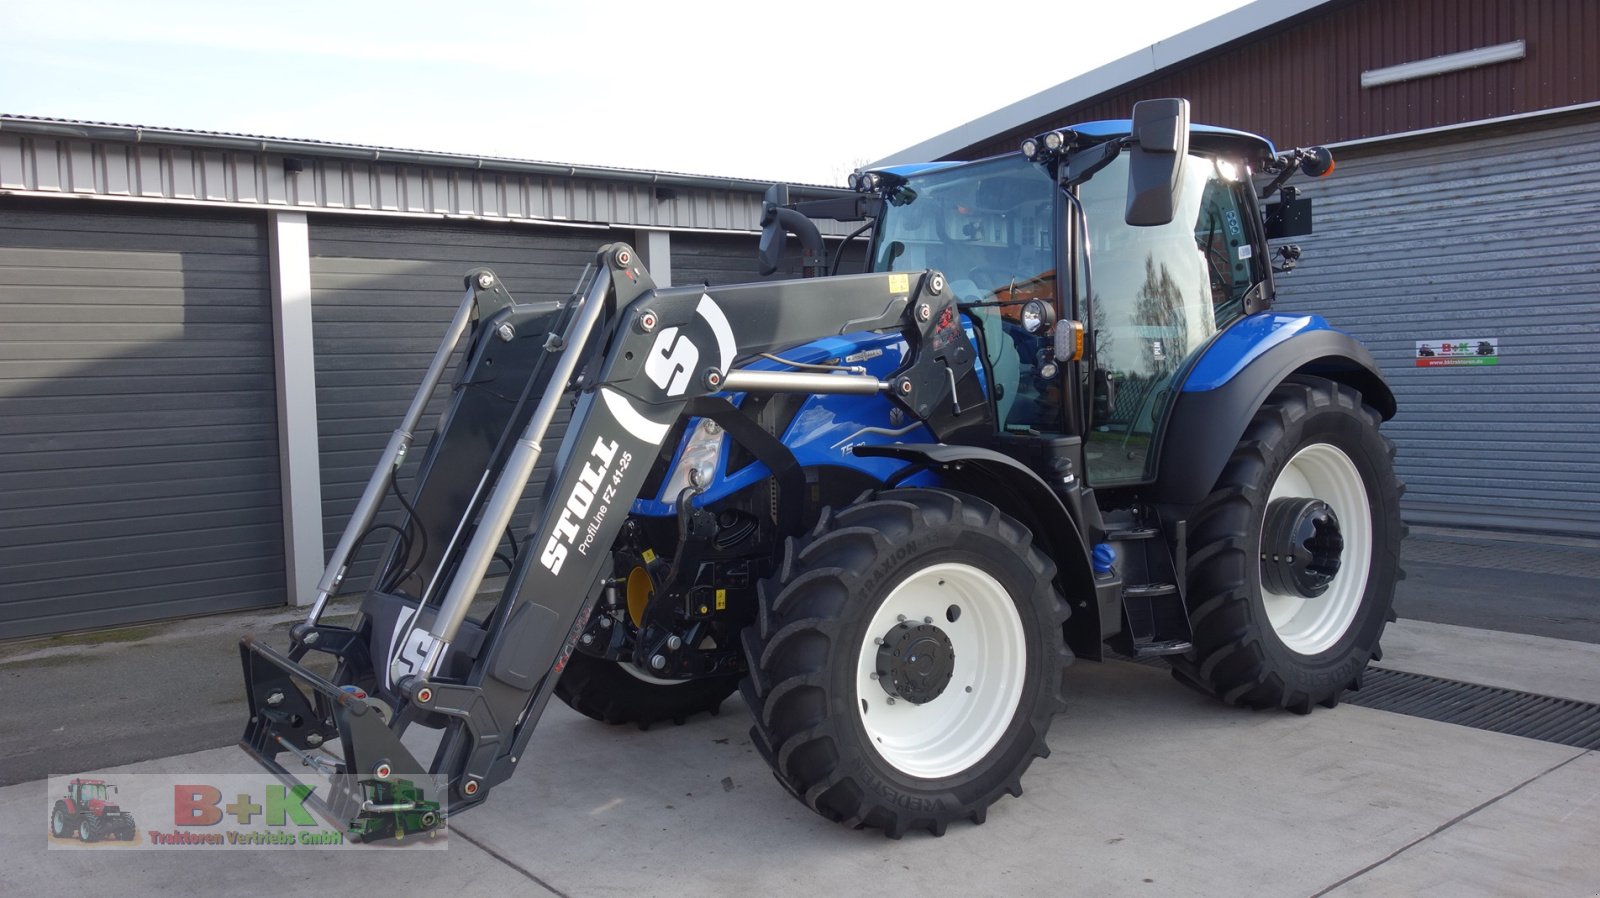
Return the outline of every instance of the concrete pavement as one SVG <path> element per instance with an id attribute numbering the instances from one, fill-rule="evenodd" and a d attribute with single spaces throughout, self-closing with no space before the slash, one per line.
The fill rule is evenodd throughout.
<path id="1" fill-rule="evenodd" d="M 600 725 L 553 704 L 534 739 L 521 772 L 483 807 L 456 819 L 447 853 L 318 853 L 46 852 L 46 786 L 38 781 L 0 789 L 0 835 L 7 847 L 0 883 L 2 894 L 41 894 L 66 882 L 128 894 L 366 894 L 388 889 L 569 896 L 862 894 L 875 889 L 957 895 L 1008 894 L 1590 896 L 1600 887 L 1600 754 L 1345 705 L 1305 716 L 1232 710 L 1179 687 L 1160 669 L 1110 662 L 1073 668 L 1071 706 L 1051 731 L 1054 754 L 1030 769 L 1022 798 L 1001 800 L 982 827 L 956 824 L 942 840 L 915 833 L 899 843 L 825 822 L 781 791 L 749 744 L 745 716 L 733 701 L 723 716 L 645 732 Z M 1524 637 L 1415 623 L 1397 631 L 1383 665 L 1399 669 L 1427 668 L 1436 639 L 1489 659 L 1522 656 Z M 1551 681 L 1594 674 L 1594 646 L 1550 640 L 1535 646 Z M 251 762 L 224 748 L 136 764 L 126 770 L 247 771 Z"/>
<path id="2" fill-rule="evenodd" d="M 243 631 L 268 635 L 277 645 L 298 611 L 276 610 L 0 646 L 0 785 L 0 831 L 0 896 L 44 893 L 66 882 L 125 895 L 261 893 L 328 896 L 395 889 L 519 895 L 782 895 L 910 889 L 928 894 L 1463 895 L 1595 896 L 1600 885 L 1600 754 L 1345 705 L 1304 717 L 1233 710 L 1182 689 L 1160 669 L 1117 663 L 1076 665 L 1070 673 L 1071 706 L 1051 730 L 1052 755 L 1029 770 L 1023 797 L 997 803 L 983 828 L 956 824 L 942 841 L 917 832 L 900 843 L 827 823 L 784 794 L 748 743 L 746 714 L 735 697 L 720 717 L 645 732 L 596 724 L 553 702 L 517 778 L 497 789 L 487 806 L 455 819 L 449 851 L 322 853 L 46 852 L 46 775 L 124 764 L 127 771 L 253 772 L 253 765 L 231 746 L 241 727 L 236 640 Z M 1396 597 L 1402 619 L 1386 633 L 1383 667 L 1600 703 L 1600 554 L 1593 545 L 1419 530 L 1405 544 L 1407 579 Z"/>
<path id="3" fill-rule="evenodd" d="M 41 778 L 49 773 L 114 765 L 234 743 L 242 728 L 243 711 L 237 645 L 239 636 L 253 632 L 277 646 L 287 645 L 287 627 L 304 613 L 282 609 L 167 622 L 109 631 L 0 644 L 0 696 L 26 697 L 0 701 L 0 786 Z M 1415 528 L 1403 547 L 1403 563 L 1410 575 L 1397 589 L 1396 608 L 1402 620 L 1389 639 L 1404 639 L 1410 622 L 1420 621 L 1600 644 L 1600 542 Z M 1499 676 L 1524 678 L 1499 685 L 1559 695 L 1568 693 L 1524 685 L 1542 662 L 1535 639 L 1496 663 Z M 1471 662 L 1474 657 L 1442 636 L 1428 650 L 1441 662 Z"/>

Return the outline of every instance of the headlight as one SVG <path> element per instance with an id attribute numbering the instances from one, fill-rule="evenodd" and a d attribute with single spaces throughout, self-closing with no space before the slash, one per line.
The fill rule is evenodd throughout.
<path id="1" fill-rule="evenodd" d="M 669 501 L 674 500 L 682 490 L 692 485 L 701 488 L 708 486 L 714 476 L 721 451 L 723 439 L 723 429 L 713 420 L 703 417 L 694 428 L 677 464 L 665 487 L 665 498 Z"/>
<path id="2" fill-rule="evenodd" d="M 1049 303 L 1036 299 L 1028 302 L 1024 305 L 1020 314 L 1021 323 L 1025 331 L 1032 335 L 1042 335 L 1048 332 L 1055 321 L 1054 309 Z"/>

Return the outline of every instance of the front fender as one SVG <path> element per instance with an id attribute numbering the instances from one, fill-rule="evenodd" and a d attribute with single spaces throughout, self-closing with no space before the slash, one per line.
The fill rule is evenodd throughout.
<path id="1" fill-rule="evenodd" d="M 894 458 L 935 470 L 941 485 L 982 498 L 1023 523 L 1033 534 L 1036 545 L 1056 562 L 1059 585 L 1072 610 L 1065 634 L 1069 645 L 1080 658 L 1099 659 L 1101 655 L 1100 611 L 1087 547 L 1077 522 L 1055 491 L 1031 469 L 1007 455 L 980 447 L 952 444 L 898 444 L 854 446 L 856 455 Z"/>
<path id="2" fill-rule="evenodd" d="M 1387 420 L 1396 413 L 1396 401 L 1370 352 L 1353 337 L 1328 326 L 1320 317 L 1262 314 L 1241 321 L 1218 337 L 1191 369 L 1169 415 L 1162 446 L 1154 499 L 1166 507 L 1191 508 L 1209 494 L 1248 424 L 1273 388 L 1293 374 L 1315 375 L 1350 385 Z"/>

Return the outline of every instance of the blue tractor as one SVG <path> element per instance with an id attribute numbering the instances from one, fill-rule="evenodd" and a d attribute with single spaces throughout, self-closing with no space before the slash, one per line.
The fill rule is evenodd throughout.
<path id="1" fill-rule="evenodd" d="M 1391 613 L 1402 529 L 1391 443 L 1378 432 L 1396 403 L 1368 351 L 1317 316 L 1274 312 L 1273 260 L 1289 268 L 1299 252 L 1267 241 L 1308 231 L 1310 211 L 1285 180 L 1332 170 L 1324 148 L 1280 152 L 1258 135 L 1190 124 L 1184 100 L 1138 103 L 1130 120 L 1087 123 L 1024 141 L 1020 152 L 974 162 L 901 166 L 857 173 L 851 196 L 791 205 L 780 186 L 766 197 L 761 265 L 774 268 L 789 234 L 799 236 L 808 278 L 717 287 L 657 287 L 630 247 L 609 244 L 566 299 L 518 302 L 488 269 L 470 272 L 460 308 L 336 549 L 311 612 L 284 653 L 247 637 L 241 648 L 252 714 L 243 745 L 278 773 L 285 753 L 337 774 L 435 779 L 453 814 L 477 804 L 512 773 L 550 696 L 607 723 L 680 722 L 741 691 L 754 717 L 753 740 L 785 789 L 826 818 L 898 835 L 984 817 L 1042 755 L 1072 657 L 1163 657 L 1179 680 L 1235 705 L 1307 713 L 1359 685 Z M 359 542 L 382 529 L 393 535 L 351 627 L 321 621 Z M 862 221 L 871 238 L 867 271 L 843 274 L 827 264 L 814 218 Z M 428 401 L 459 349 L 454 386 L 407 496 L 393 483 Z M 403 740 L 412 726 L 442 730 L 427 764 Z M 300 664 L 310 651 L 336 656 L 331 678 Z M 404 510 L 394 523 L 373 523 L 391 490 Z"/>

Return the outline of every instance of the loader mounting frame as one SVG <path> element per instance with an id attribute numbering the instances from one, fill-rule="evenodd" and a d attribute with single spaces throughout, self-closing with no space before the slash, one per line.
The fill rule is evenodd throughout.
<path id="1" fill-rule="evenodd" d="M 487 268 L 467 274 L 465 295 L 404 418 L 388 444 L 327 567 L 307 619 L 293 628 L 287 655 L 247 637 L 240 643 L 250 717 L 241 745 L 266 767 L 292 783 L 299 780 L 279 759 L 286 754 L 336 781 L 327 799 L 307 802 L 348 831 L 373 831 L 371 818 L 393 809 L 362 807 L 362 780 L 403 778 L 420 784 L 417 800 L 447 801 L 452 816 L 483 801 L 494 786 L 510 777 L 602 590 L 617 588 L 607 577 L 612 547 L 670 431 L 694 400 L 723 392 L 883 393 L 944 440 L 960 441 L 991 432 L 993 417 L 978 380 L 976 352 L 960 322 L 955 296 L 938 272 L 873 274 L 716 288 L 657 288 L 630 246 L 604 246 L 568 301 L 541 305 L 516 303 Z M 483 472 L 423 567 L 416 596 L 374 587 L 352 627 L 326 625 L 320 620 L 403 460 L 427 403 L 463 335 L 469 337 L 453 399 L 459 411 L 488 341 L 535 340 L 522 397 L 498 424 L 507 435 L 487 453 Z M 831 335 L 895 329 L 908 341 L 905 361 L 887 381 L 863 375 L 739 370 L 737 360 Z M 561 405 L 571 404 L 571 420 L 499 600 L 480 622 L 467 615 L 535 469 Z M 467 441 L 462 432 L 484 430 L 485 422 L 447 413 L 429 449 L 429 461 Z M 424 764 L 400 739 L 414 722 L 444 731 L 432 758 Z M 300 663 L 313 651 L 334 655 L 339 667 L 330 679 Z M 374 584 L 412 558 L 408 547 L 392 549 Z M 425 459 L 416 492 L 426 493 L 430 466 Z"/>

